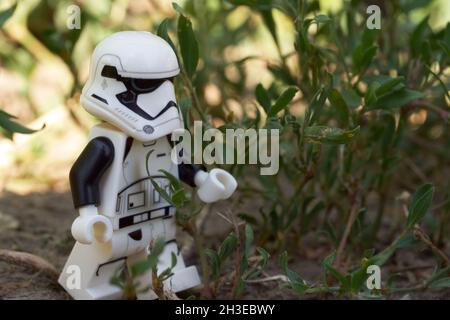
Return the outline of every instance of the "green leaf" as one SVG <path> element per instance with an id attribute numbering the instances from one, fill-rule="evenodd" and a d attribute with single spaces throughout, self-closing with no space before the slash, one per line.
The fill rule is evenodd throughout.
<path id="1" fill-rule="evenodd" d="M 337 111 L 337 113 L 342 124 L 342 126 L 346 127 L 349 125 L 350 119 L 350 110 L 348 106 L 343 97 L 339 91 L 333 88 L 330 92 L 329 98 L 331 105 L 335 107 Z"/>
<path id="2" fill-rule="evenodd" d="M 27 128 L 12 120 L 15 117 L 1 110 L 0 111 L 0 127 L 7 131 L 7 132 L 14 133 L 30 134 L 38 131 L 40 130 L 35 130 Z"/>
<path id="3" fill-rule="evenodd" d="M 322 262 L 322 266 L 325 270 L 326 269 L 328 265 L 329 266 L 333 264 L 336 258 L 336 251 L 333 251 L 332 253 L 325 257 L 323 261 Z"/>
<path id="4" fill-rule="evenodd" d="M 0 11 L 0 28 L 4 25 L 7 20 L 13 15 L 17 6 L 17 3 L 14 4 L 14 5 L 7 9 L 2 11 Z"/>
<path id="5" fill-rule="evenodd" d="M 377 265 L 381 267 L 384 263 L 385 264 L 388 260 L 396 251 L 398 249 L 410 246 L 413 243 L 410 241 L 415 241 L 414 236 L 409 233 L 406 233 L 401 236 L 394 241 L 387 247 L 383 250 L 377 254 L 369 258 L 367 265 Z"/>
<path id="6" fill-rule="evenodd" d="M 267 91 L 260 82 L 256 87 L 255 90 L 255 96 L 259 104 L 262 106 L 266 113 L 267 114 L 269 110 L 271 104 L 271 100 Z"/>
<path id="7" fill-rule="evenodd" d="M 368 277 L 367 271 L 367 267 L 365 266 L 361 266 L 361 267 L 357 269 L 350 274 L 351 289 L 353 293 L 358 293 L 363 285 L 365 281 Z"/>
<path id="8" fill-rule="evenodd" d="M 429 29 L 428 24 L 429 16 L 426 16 L 417 26 L 414 30 L 410 38 L 410 45 L 413 56 L 418 56 L 422 51 L 423 46 L 424 42 L 427 38 L 427 34 Z"/>
<path id="9" fill-rule="evenodd" d="M 397 248 L 394 246 L 389 246 L 379 253 L 370 259 L 370 264 L 374 264 L 380 266 L 381 266 L 393 255 Z"/>
<path id="10" fill-rule="evenodd" d="M 171 252 L 171 268 L 174 268 L 176 266 L 177 262 L 177 258 L 175 252 Z"/>
<path id="11" fill-rule="evenodd" d="M 278 40 L 276 26 L 272 12 L 272 10 L 260 10 L 260 13 L 263 19 L 264 23 L 268 29 L 276 45 L 279 46 L 279 42 Z"/>
<path id="12" fill-rule="evenodd" d="M 335 128 L 326 126 L 312 126 L 305 129 L 305 138 L 313 143 L 338 144 L 346 144 L 352 141 L 356 136 L 359 132 L 360 129 L 359 126 L 351 130 L 344 130 L 339 128 Z"/>
<path id="13" fill-rule="evenodd" d="M 151 182 L 153 186 L 158 192 L 167 202 L 176 207 L 179 207 L 185 204 L 188 199 L 184 188 L 179 179 L 166 170 L 161 169 L 160 172 L 162 172 L 169 181 L 170 184 L 171 194 L 170 194 L 164 189 L 151 177 Z"/>
<path id="14" fill-rule="evenodd" d="M 175 191 L 172 196 L 172 200 L 176 207 L 179 207 L 184 204 L 184 203 L 187 199 L 186 194 L 184 190 L 185 189 L 180 189 L 176 191 Z"/>
<path id="15" fill-rule="evenodd" d="M 251 252 L 251 247 L 253 243 L 254 237 L 254 233 L 252 227 L 248 224 L 246 224 L 245 229 L 245 254 L 247 257 L 250 256 Z"/>
<path id="16" fill-rule="evenodd" d="M 409 212 L 407 220 L 407 227 L 410 228 L 412 227 L 422 219 L 427 212 L 431 205 L 433 198 L 435 187 L 431 184 L 424 184 L 414 194 L 409 208 Z"/>
<path id="17" fill-rule="evenodd" d="M 206 255 L 208 259 L 209 264 L 211 268 L 212 274 L 214 278 L 218 278 L 220 274 L 220 265 L 221 267 L 220 259 L 218 255 L 215 251 L 210 249 L 206 249 L 205 252 Z"/>
<path id="18" fill-rule="evenodd" d="M 376 103 L 377 99 L 377 91 L 380 86 L 380 83 L 376 81 L 370 84 L 366 94 L 364 98 L 365 98 L 365 107 L 372 106 Z"/>
<path id="19" fill-rule="evenodd" d="M 158 27 L 157 31 L 157 35 L 167 41 L 170 45 L 176 54 L 176 48 L 168 33 L 168 28 L 170 21 L 171 20 L 167 18 L 163 20 Z"/>
<path id="20" fill-rule="evenodd" d="M 277 64 L 273 63 L 270 63 L 267 67 L 268 69 L 273 75 L 276 79 L 286 84 L 287 85 L 291 85 L 293 86 L 297 84 L 296 80 L 291 73 L 288 68 L 287 68 L 282 65 Z"/>
<path id="21" fill-rule="evenodd" d="M 326 15 L 322 14 L 320 14 L 316 16 L 312 19 L 318 23 L 325 23 L 323 24 L 330 22 L 331 20 L 331 18 Z"/>
<path id="22" fill-rule="evenodd" d="M 259 224 L 255 217 L 252 216 L 246 213 L 239 213 L 237 216 L 242 220 L 246 222 L 247 223 L 255 225 Z"/>
<path id="23" fill-rule="evenodd" d="M 150 253 L 146 260 L 138 262 L 131 266 L 130 270 L 132 277 L 136 277 L 144 273 L 150 269 L 155 270 L 157 266 L 159 257 L 163 251 L 166 244 L 166 241 L 164 237 L 158 237 L 153 243 L 151 247 Z"/>
<path id="24" fill-rule="evenodd" d="M 327 272 L 341 284 L 341 287 L 348 288 L 350 285 L 350 277 L 347 277 L 339 272 L 336 268 L 332 267 L 336 257 L 336 251 L 333 251 L 332 253 L 323 260 L 322 265 Z"/>
<path id="25" fill-rule="evenodd" d="M 298 274 L 290 269 L 289 270 L 287 259 L 288 261 L 287 253 L 285 250 L 279 257 L 279 263 L 281 267 L 284 271 L 289 280 L 287 287 L 296 291 L 297 293 L 302 294 L 307 288 L 308 290 L 308 286 L 302 277 Z"/>
<path id="26" fill-rule="evenodd" d="M 450 277 L 445 277 L 440 279 L 439 279 L 431 283 L 429 286 L 431 288 L 437 289 L 438 288 L 450 288 Z"/>
<path id="27" fill-rule="evenodd" d="M 423 98 L 424 97 L 423 93 L 414 90 L 406 89 L 401 89 L 403 90 L 396 91 L 379 98 L 371 105 L 366 110 L 385 109 L 390 109 L 399 108 L 407 104 L 412 101 Z"/>
<path id="28" fill-rule="evenodd" d="M 429 73 L 433 75 L 438 81 L 443 90 L 443 92 L 450 100 L 450 95 L 449 90 L 450 90 L 447 86 L 447 85 L 436 73 L 431 70 L 431 68 L 425 65 L 424 67 L 428 70 Z M 448 56 L 450 56 L 450 48 L 446 54 Z"/>
<path id="29" fill-rule="evenodd" d="M 160 281 L 164 281 L 172 276 L 173 276 L 174 273 L 172 272 L 172 268 L 168 267 L 170 268 L 167 268 L 158 275 L 159 282 Z"/>
<path id="30" fill-rule="evenodd" d="M 379 48 L 375 45 L 368 47 L 362 44 L 357 47 L 354 51 L 353 56 L 353 68 L 355 73 L 361 73 L 369 66 L 376 54 L 378 49 Z"/>
<path id="31" fill-rule="evenodd" d="M 336 268 L 331 265 L 325 265 L 326 268 L 329 274 L 338 281 L 341 285 L 342 286 L 347 287 L 350 285 L 349 282 L 350 279 L 349 279 L 337 270 Z"/>
<path id="32" fill-rule="evenodd" d="M 261 264 L 261 268 L 265 268 L 265 267 L 267 264 L 268 260 L 270 256 L 270 255 L 264 248 L 260 247 L 256 247 L 257 252 L 259 253 L 262 258 Z"/>
<path id="33" fill-rule="evenodd" d="M 182 14 L 180 14 L 178 21 L 178 39 L 179 41 L 181 54 L 183 61 L 184 68 L 188 76 L 191 78 L 195 73 L 199 58 L 199 53 L 198 44 L 193 30 L 191 21 Z"/>
<path id="34" fill-rule="evenodd" d="M 167 193 L 165 189 L 161 188 L 157 182 L 152 178 L 149 178 L 152 180 L 150 180 L 153 186 L 163 199 L 167 201 L 170 204 L 174 206 L 176 206 L 171 196 Z"/>
<path id="35" fill-rule="evenodd" d="M 402 11 L 405 13 L 409 12 L 409 11 L 417 9 L 422 7 L 422 8 L 427 6 L 431 2 L 428 0 L 409 0 L 407 1 L 399 1 L 398 3 Z"/>
<path id="36" fill-rule="evenodd" d="M 231 255 L 236 248 L 238 243 L 238 239 L 236 235 L 234 233 L 230 233 L 225 240 L 224 240 L 219 248 L 218 253 L 221 262 L 223 262 L 227 257 Z"/>
<path id="37" fill-rule="evenodd" d="M 396 240 L 394 243 L 395 248 L 398 249 L 409 247 L 410 247 L 418 243 L 418 241 L 413 233 L 409 233 L 405 235 Z"/>
<path id="38" fill-rule="evenodd" d="M 289 87 L 283 92 L 277 100 L 270 108 L 268 113 L 268 117 L 272 117 L 276 116 L 278 112 L 279 112 L 288 106 L 288 105 L 292 100 L 298 90 L 296 87 Z"/>
<path id="39" fill-rule="evenodd" d="M 166 176 L 170 183 L 174 191 L 176 191 L 182 189 L 183 189 L 183 187 L 179 179 L 173 175 L 169 172 L 163 169 L 160 169 L 159 172 L 161 172 Z"/>
<path id="40" fill-rule="evenodd" d="M 361 98 L 356 92 L 356 91 L 351 88 L 344 88 L 341 93 L 343 95 L 342 96 L 349 107 L 353 109 L 357 108 L 361 103 Z"/>
<path id="41" fill-rule="evenodd" d="M 396 124 L 395 117 L 391 114 L 383 114 L 381 118 L 382 119 L 383 127 L 383 135 L 381 141 L 381 147 L 382 155 L 385 156 L 387 155 L 389 149 L 393 144 L 393 143 L 395 136 L 396 128 Z"/>
<path id="42" fill-rule="evenodd" d="M 183 8 L 175 2 L 172 2 L 172 6 L 174 10 L 178 12 L 178 13 L 183 15 L 184 13 L 185 15 Z"/>
<path id="43" fill-rule="evenodd" d="M 273 7 L 273 0 L 228 0 L 226 1 L 236 6 L 243 5 L 248 6 L 254 9 L 267 10 Z"/>
<path id="44" fill-rule="evenodd" d="M 178 105 L 181 111 L 183 117 L 184 127 L 185 128 L 189 128 L 190 120 L 190 114 L 189 112 L 192 106 L 192 100 L 190 96 L 184 96 L 179 100 Z"/>
<path id="45" fill-rule="evenodd" d="M 327 88 L 322 87 L 316 92 L 311 100 L 310 104 L 308 106 L 305 117 L 305 123 L 306 125 L 314 123 L 319 117 L 320 115 L 326 100 L 329 94 L 328 90 L 325 89 Z"/>
<path id="46" fill-rule="evenodd" d="M 288 263 L 287 258 L 288 260 L 287 253 L 285 250 L 279 257 L 279 263 L 282 269 L 285 271 L 288 269 Z"/>
<path id="47" fill-rule="evenodd" d="M 380 30 L 376 29 L 369 29 L 366 27 L 365 27 L 361 37 L 361 45 L 365 47 L 368 47 L 375 43 L 380 32 Z"/>
<path id="48" fill-rule="evenodd" d="M 376 95 L 379 97 L 388 94 L 397 89 L 403 88 L 404 86 L 403 81 L 404 83 L 404 77 L 397 77 L 395 78 L 391 78 L 381 83 L 379 87 L 376 90 Z"/>

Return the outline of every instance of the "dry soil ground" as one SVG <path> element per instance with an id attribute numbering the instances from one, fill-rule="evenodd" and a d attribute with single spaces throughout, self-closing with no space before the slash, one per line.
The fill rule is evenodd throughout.
<path id="1" fill-rule="evenodd" d="M 69 192 L 58 193 L 54 192 L 33 193 L 24 195 L 4 192 L 0 198 L 0 249 L 4 249 L 28 252 L 46 259 L 59 273 L 72 247 L 74 242 L 70 234 L 70 226 L 76 214 L 73 208 Z M 56 282 L 55 276 L 52 272 L 40 271 L 26 263 L 10 261 L 2 261 L 0 265 L 0 299 L 70 299 Z M 399 278 L 399 284 L 407 285 L 417 282 L 432 271 L 433 259 L 426 251 L 403 251 L 396 255 L 390 265 L 383 267 L 383 277 L 401 270 L 403 276 Z M 293 256 L 290 267 L 300 273 L 311 282 L 320 281 L 321 273 L 320 260 L 329 253 L 330 248 L 323 246 L 314 239 L 306 237 L 302 252 Z M 270 281 L 262 283 L 249 284 L 242 298 L 247 299 L 294 299 L 298 298 L 295 294 L 285 289 L 280 289 L 278 281 Z M 205 231 L 206 247 L 213 247 L 223 238 L 229 230 L 223 228 L 223 223 L 218 223 L 219 216 L 212 214 L 205 221 Z M 450 299 L 450 289 L 439 291 L 415 292 L 392 297 L 399 299 Z M 185 244 L 185 256 L 188 264 L 198 264 L 198 260 L 188 238 L 183 237 Z M 281 274 L 280 270 L 276 263 L 276 259 L 272 259 L 266 271 L 270 275 Z M 218 293 L 218 298 L 227 298 L 229 293 L 229 285 L 225 284 Z M 329 296 L 311 296 L 305 298 L 333 298 Z"/>

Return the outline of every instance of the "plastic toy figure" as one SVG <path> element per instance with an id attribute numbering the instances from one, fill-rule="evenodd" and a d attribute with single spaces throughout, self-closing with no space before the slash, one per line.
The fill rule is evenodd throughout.
<path id="1" fill-rule="evenodd" d="M 171 159 L 171 146 L 170 133 L 183 126 L 182 116 L 176 102 L 173 79 L 179 72 L 178 60 L 170 45 L 160 37 L 147 32 L 128 31 L 116 33 L 106 38 L 96 47 L 91 60 L 89 79 L 82 91 L 81 103 L 88 112 L 104 121 L 91 129 L 89 142 L 70 171 L 70 183 L 74 205 L 79 213 L 71 228 L 72 234 L 77 241 L 58 281 L 74 299 L 120 299 L 122 294 L 120 288 L 109 283 L 116 271 L 125 264 L 129 267 L 135 263 L 147 258 L 151 241 L 163 235 L 167 242 L 158 262 L 159 273 L 170 266 L 172 252 L 176 254 L 177 263 L 173 270 L 174 275 L 165 281 L 165 287 L 175 293 L 201 284 L 196 266 L 186 267 L 176 242 L 175 233 L 175 209 L 163 199 L 151 183 L 152 179 L 169 192 L 169 181 L 159 170 L 164 169 L 193 187 L 198 187 L 199 198 L 207 203 L 230 197 L 237 187 L 235 178 L 222 169 L 214 169 L 207 173 L 199 166 L 184 163 L 177 165 Z M 157 299 L 153 290 L 142 290 L 151 287 L 151 269 L 138 278 L 137 299 Z M 74 268 L 79 268 L 79 285 L 71 278 Z"/>

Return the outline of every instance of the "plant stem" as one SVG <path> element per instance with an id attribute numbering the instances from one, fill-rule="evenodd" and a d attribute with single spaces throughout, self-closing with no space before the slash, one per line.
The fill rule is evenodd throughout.
<path id="1" fill-rule="evenodd" d="M 414 230 L 414 234 L 416 238 L 425 244 L 438 256 L 444 261 L 447 266 L 450 266 L 450 261 L 449 257 L 432 242 L 419 226 L 415 226 Z"/>
<path id="2" fill-rule="evenodd" d="M 196 249 L 199 256 L 200 264 L 202 272 L 203 284 L 203 289 L 202 296 L 208 298 L 211 296 L 210 281 L 210 276 L 208 262 L 205 254 L 205 250 L 203 241 L 203 237 L 201 235 L 198 231 L 195 223 L 191 223 L 189 228 L 191 232 L 190 232 L 193 238 Z"/>
<path id="3" fill-rule="evenodd" d="M 200 117 L 202 121 L 202 122 L 207 123 L 207 120 L 204 113 L 201 109 L 200 106 L 200 102 L 197 94 L 191 80 L 187 75 L 184 69 L 184 67 L 181 67 L 183 79 L 188 89 L 190 95 L 192 96 L 193 100 L 193 105 L 195 109 Z"/>
<path id="4" fill-rule="evenodd" d="M 339 268 L 341 264 L 343 254 L 351 229 L 356 218 L 358 211 L 359 204 L 358 197 L 358 192 L 354 192 L 352 196 L 352 204 L 351 211 L 346 224 L 345 228 L 344 233 L 339 244 L 336 254 L 336 259 L 334 265 L 335 263 L 336 268 Z"/>
<path id="5" fill-rule="evenodd" d="M 369 235 L 369 243 L 372 243 L 376 238 L 378 232 L 380 228 L 385 209 L 386 201 L 386 194 L 383 190 L 381 191 L 380 192 L 380 197 L 379 204 L 377 212 L 376 217 Z"/>

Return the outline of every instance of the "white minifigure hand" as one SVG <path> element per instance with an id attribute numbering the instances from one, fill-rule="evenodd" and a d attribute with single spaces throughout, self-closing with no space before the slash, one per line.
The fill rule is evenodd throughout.
<path id="1" fill-rule="evenodd" d="M 237 183 L 234 177 L 226 171 L 222 169 L 212 169 L 209 173 L 202 171 L 197 172 L 194 178 L 195 183 L 198 188 L 197 194 L 202 201 L 206 203 L 209 203 L 229 198 L 233 194 L 237 187 Z"/>
<path id="2" fill-rule="evenodd" d="M 98 214 L 97 208 L 93 205 L 90 205 L 79 208 L 79 212 L 80 216 L 76 218 L 72 225 L 71 231 L 74 238 L 79 242 L 85 244 L 91 244 L 95 238 L 99 242 L 106 242 L 111 240 L 113 230 L 111 221 L 106 217 L 102 215 Z"/>

